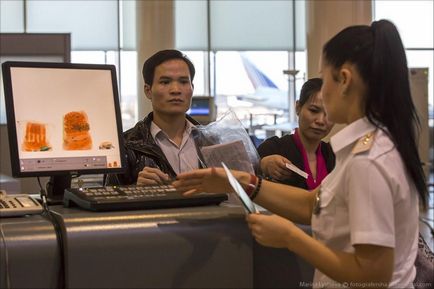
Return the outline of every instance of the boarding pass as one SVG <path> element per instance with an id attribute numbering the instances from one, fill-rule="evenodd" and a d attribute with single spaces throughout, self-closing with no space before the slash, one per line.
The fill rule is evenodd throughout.
<path id="1" fill-rule="evenodd" d="M 300 169 L 294 165 L 290 163 L 286 163 L 286 168 L 287 168 L 301 176 L 306 179 L 308 178 L 308 174 Z"/>

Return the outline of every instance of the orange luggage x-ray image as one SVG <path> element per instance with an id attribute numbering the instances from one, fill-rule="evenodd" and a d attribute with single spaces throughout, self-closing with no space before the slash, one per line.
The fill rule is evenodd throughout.
<path id="1" fill-rule="evenodd" d="M 24 140 L 22 146 L 22 151 L 46 151 L 51 149 L 47 139 L 47 135 L 46 124 L 34 122 L 26 122 L 26 128 Z"/>
<path id="2" fill-rule="evenodd" d="M 63 120 L 63 148 L 66 150 L 88 150 L 92 148 L 92 140 L 91 136 L 89 132 L 90 128 L 87 115 L 84 111 L 78 112 L 74 111 L 68 113 L 64 115 Z"/>

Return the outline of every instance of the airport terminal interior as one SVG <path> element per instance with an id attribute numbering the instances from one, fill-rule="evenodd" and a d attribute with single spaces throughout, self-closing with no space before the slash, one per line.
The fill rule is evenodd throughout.
<path id="1" fill-rule="evenodd" d="M 4 197 L 16 198 L 18 207 L 8 213 L 0 207 L 0 288 L 311 288 L 314 268 L 302 258 L 287 250 L 264 247 L 254 240 L 245 221 L 246 209 L 238 198 L 224 194 L 218 194 L 184 200 L 168 198 L 170 187 L 139 192 L 161 197 L 152 201 L 120 206 L 86 200 L 84 191 L 102 198 L 112 192 L 97 189 L 106 185 L 107 174 L 123 172 L 124 165 L 121 133 L 131 128 L 153 110 L 150 102 L 143 93 L 142 63 L 158 50 L 178 49 L 192 61 L 196 69 L 191 107 L 186 113 L 202 125 L 211 127 L 229 115 L 236 118 L 236 126 L 242 129 L 254 151 L 266 138 L 293 133 L 298 124 L 295 108 L 304 81 L 318 76 L 321 48 L 328 39 L 347 26 L 369 24 L 374 20 L 389 19 L 398 27 L 406 52 L 411 92 L 420 122 L 418 147 L 430 197 L 427 210 L 419 212 L 419 230 L 430 249 L 434 250 L 434 80 L 433 1 L 415 0 L 329 1 L 273 0 L 83 0 L 0 0 L 0 62 L 4 65 L 0 76 L 0 206 Z M 77 129 L 57 134 L 55 127 L 59 124 Z M 82 140 L 79 149 L 67 141 L 78 135 Z M 92 137 L 88 134 L 89 120 L 94 114 L 99 120 L 92 123 Z M 60 146 L 67 154 L 48 157 Z M 324 141 L 344 127 L 336 124 Z M 38 140 L 38 154 L 35 158 L 32 138 Z M 37 114 L 45 116 L 47 124 L 36 122 Z M 297 225 L 311 235 L 311 226 Z M 46 196 L 49 202 L 48 208 L 44 205 Z"/>

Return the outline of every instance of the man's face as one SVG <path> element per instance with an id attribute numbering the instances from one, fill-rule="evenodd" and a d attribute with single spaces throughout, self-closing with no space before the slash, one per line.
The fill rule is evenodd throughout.
<path id="1" fill-rule="evenodd" d="M 173 59 L 164 62 L 157 66 L 156 66 L 152 85 L 145 84 L 144 89 L 147 98 L 151 100 L 154 112 L 162 114 L 183 114 L 190 108 L 193 91 L 193 87 L 188 66 L 182 59 Z"/>

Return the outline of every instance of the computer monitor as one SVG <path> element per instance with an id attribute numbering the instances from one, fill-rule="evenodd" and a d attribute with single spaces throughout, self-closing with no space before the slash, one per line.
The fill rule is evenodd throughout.
<path id="1" fill-rule="evenodd" d="M 17 177 L 27 177 L 48 176 L 52 177 L 48 197 L 54 200 L 62 198 L 64 189 L 71 185 L 71 175 L 117 173 L 124 171 L 125 159 L 122 143 L 122 127 L 115 66 L 109 65 L 7 61 L 2 64 L 8 133 L 10 145 L 12 176 Z"/>
<path id="2" fill-rule="evenodd" d="M 216 109 L 213 97 L 205 96 L 193 96 L 191 105 L 190 109 L 187 113 L 191 116 L 196 120 L 202 124 L 207 124 L 211 122 L 216 120 Z"/>

